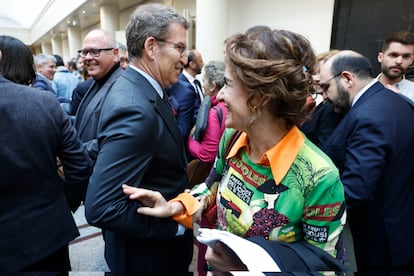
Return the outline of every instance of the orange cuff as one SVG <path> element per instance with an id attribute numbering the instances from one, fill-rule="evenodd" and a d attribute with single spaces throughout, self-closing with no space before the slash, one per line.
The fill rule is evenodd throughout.
<path id="1" fill-rule="evenodd" d="M 172 201 L 177 201 L 181 202 L 185 209 L 185 212 L 181 214 L 174 215 L 172 218 L 179 223 L 186 227 L 191 229 L 193 228 L 192 221 L 192 215 L 201 207 L 201 203 L 196 199 L 189 193 L 180 193 L 176 198 L 169 200 Z"/>

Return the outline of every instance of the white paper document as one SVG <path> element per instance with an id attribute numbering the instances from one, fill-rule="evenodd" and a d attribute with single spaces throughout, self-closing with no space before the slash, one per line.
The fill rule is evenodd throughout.
<path id="1" fill-rule="evenodd" d="M 200 242 L 209 246 L 214 247 L 215 241 L 220 241 L 225 244 L 235 252 L 240 259 L 247 267 L 249 271 L 264 272 L 281 272 L 280 268 L 270 255 L 264 249 L 258 245 L 245 239 L 235 235 L 229 232 L 213 229 L 203 228 L 199 228 L 199 232 L 196 238 Z"/>

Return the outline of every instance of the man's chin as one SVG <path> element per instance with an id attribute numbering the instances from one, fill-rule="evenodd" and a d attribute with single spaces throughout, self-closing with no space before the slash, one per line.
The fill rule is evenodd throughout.
<path id="1" fill-rule="evenodd" d="M 405 71 L 403 70 L 396 70 L 392 71 L 389 71 L 387 75 L 388 78 L 393 80 L 398 79 L 400 79 L 405 73 Z"/>

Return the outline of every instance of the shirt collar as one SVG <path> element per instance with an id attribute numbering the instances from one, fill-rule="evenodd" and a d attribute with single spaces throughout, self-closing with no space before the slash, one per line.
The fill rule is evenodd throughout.
<path id="1" fill-rule="evenodd" d="M 183 70 L 182 74 L 188 79 L 190 83 L 194 85 L 193 83 L 195 79 L 194 77 L 189 74 L 186 70 Z"/>
<path id="2" fill-rule="evenodd" d="M 279 184 L 288 172 L 301 148 L 304 143 L 304 136 L 296 126 L 293 126 L 288 132 L 279 142 L 267 151 L 264 154 L 261 158 L 259 164 L 266 164 L 266 163 L 270 165 L 273 177 L 276 183 Z M 230 158 L 235 156 L 241 148 L 246 147 L 244 148 L 248 149 L 248 138 L 246 133 L 242 133 L 230 151 L 226 158 Z"/>
<path id="3" fill-rule="evenodd" d="M 147 73 L 141 69 L 131 64 L 128 65 L 134 70 L 141 74 L 144 78 L 148 80 L 148 81 L 153 87 L 156 91 L 160 98 L 163 98 L 163 90 L 159 83 L 151 76 Z"/>
<path id="4" fill-rule="evenodd" d="M 352 101 L 351 107 L 354 106 L 354 105 L 363 94 L 373 85 L 378 81 L 379 81 L 377 76 L 377 78 L 375 79 L 374 79 L 359 91 L 355 96 Z"/>

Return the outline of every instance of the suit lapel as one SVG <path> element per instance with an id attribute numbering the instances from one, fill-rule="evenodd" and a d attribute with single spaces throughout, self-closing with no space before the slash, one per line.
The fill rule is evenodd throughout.
<path id="1" fill-rule="evenodd" d="M 157 110 L 165 122 L 168 130 L 172 135 L 176 143 L 180 150 L 180 152 L 184 152 L 182 137 L 180 132 L 175 118 L 172 111 L 172 108 L 169 102 L 168 97 L 165 92 L 164 95 L 163 100 L 156 96 L 156 100 L 154 104 L 155 109 Z"/>
<path id="2" fill-rule="evenodd" d="M 134 69 L 128 68 L 125 72 L 123 76 L 128 79 L 132 82 L 138 87 L 140 92 L 145 91 L 143 94 L 149 101 L 153 103 L 155 111 L 159 114 L 165 123 L 165 127 L 172 135 L 177 147 L 181 154 L 181 158 L 182 162 L 186 163 L 184 144 L 177 122 L 173 114 L 172 108 L 169 102 L 168 97 L 166 92 L 164 90 L 164 99 L 161 99 L 158 94 L 154 87 L 150 84 L 148 80 Z"/>
<path id="3" fill-rule="evenodd" d="M 107 81 L 104 84 L 97 92 L 90 101 L 83 114 L 79 114 L 81 119 L 80 124 L 78 130 L 80 136 L 85 130 L 87 126 L 89 121 L 93 118 L 93 114 L 102 101 L 106 96 L 112 85 L 119 77 L 123 72 L 122 69 L 118 68 L 118 69 L 114 71 Z M 90 93 L 94 90 L 94 86 L 98 84 L 95 82 L 90 88 L 86 94 L 85 98 Z"/>
<path id="4" fill-rule="evenodd" d="M 351 109 L 355 109 L 361 105 L 368 99 L 373 95 L 377 93 L 382 89 L 384 88 L 382 84 L 379 81 L 375 83 L 365 91 L 363 95 L 357 100 L 355 104 Z"/>
<path id="5" fill-rule="evenodd" d="M 79 128 L 79 136 L 83 133 L 87 126 L 89 121 L 91 120 L 93 116 L 92 115 L 96 108 L 98 106 L 102 99 L 105 95 L 107 91 L 108 90 L 102 91 L 102 87 L 101 89 L 96 92 L 98 93 L 96 93 L 88 104 L 81 118 L 81 120 Z"/>

